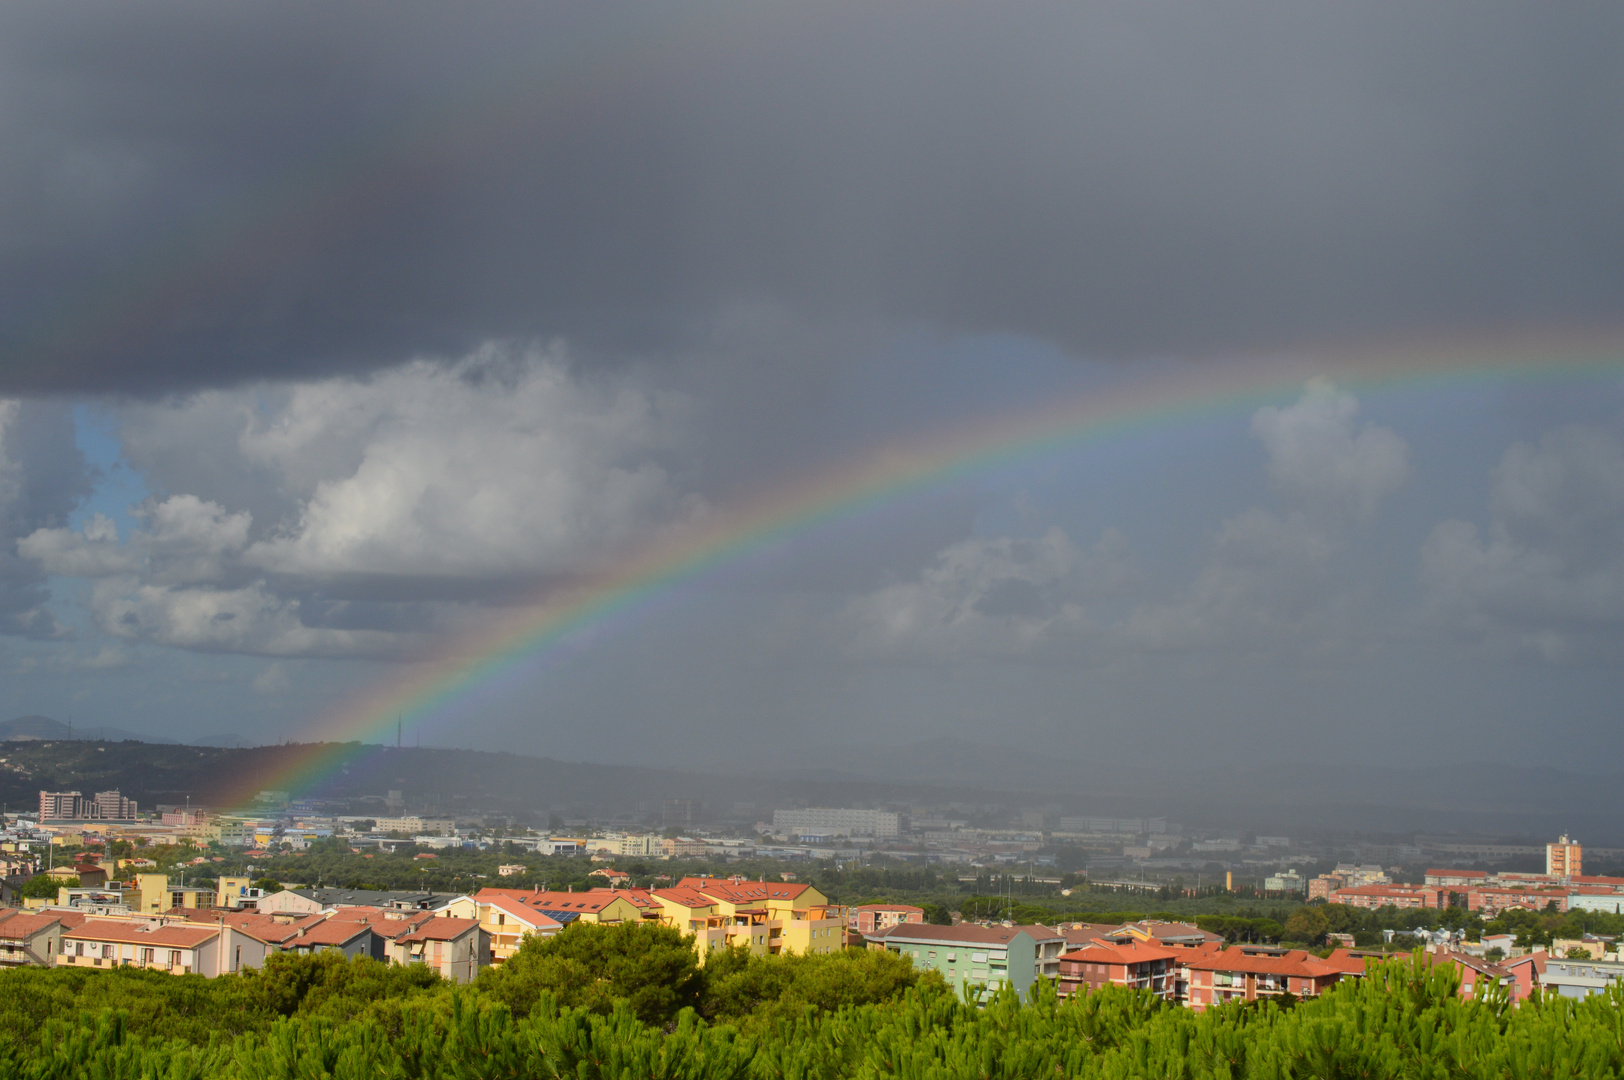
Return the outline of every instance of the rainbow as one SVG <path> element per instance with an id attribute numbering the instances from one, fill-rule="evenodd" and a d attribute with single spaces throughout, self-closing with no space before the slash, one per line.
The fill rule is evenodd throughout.
<path id="1" fill-rule="evenodd" d="M 355 758 L 356 744 L 381 739 L 403 716 L 415 722 L 449 714 L 486 687 L 498 684 L 550 650 L 637 617 L 680 588 L 772 546 L 922 491 L 1078 445 L 1146 428 L 1177 425 L 1204 415 L 1244 410 L 1297 393 L 1308 379 L 1324 378 L 1351 389 L 1416 389 L 1463 380 L 1572 379 L 1616 378 L 1624 368 L 1624 335 L 1599 333 L 1513 341 L 1457 342 L 1318 356 L 1160 365 L 1149 375 L 1122 378 L 1117 385 L 1031 411 L 1009 414 L 889 446 L 775 488 L 768 494 L 660 535 L 629 555 L 567 587 L 498 613 L 480 631 L 447 641 L 431 658 L 398 671 L 314 720 L 291 763 L 254 780 L 252 788 L 308 792 Z"/>

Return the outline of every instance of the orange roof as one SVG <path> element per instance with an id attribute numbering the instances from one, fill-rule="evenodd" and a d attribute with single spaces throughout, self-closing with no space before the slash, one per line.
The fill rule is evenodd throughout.
<path id="1" fill-rule="evenodd" d="M 1337 969 L 1302 950 L 1293 950 L 1283 955 L 1249 955 L 1238 949 L 1227 949 L 1220 952 L 1188 961 L 1186 966 L 1193 970 L 1241 972 L 1260 974 L 1279 974 L 1304 977 L 1319 977 L 1341 973 Z"/>
<path id="2" fill-rule="evenodd" d="M 937 941 L 945 943 L 980 944 L 998 945 L 1008 943 L 1018 934 L 1024 932 L 1036 940 L 1051 940 L 1061 935 L 1041 925 L 1019 926 L 995 926 L 989 927 L 968 923 L 949 926 L 921 923 L 902 923 L 871 935 L 871 939 Z"/>
<path id="3" fill-rule="evenodd" d="M 639 908 L 651 909 L 659 906 L 651 897 L 650 890 L 629 888 L 610 888 L 596 887 L 588 891 L 594 894 L 605 894 L 621 897 Z"/>
<path id="4" fill-rule="evenodd" d="M 539 911 L 531 909 L 510 896 L 480 897 L 480 902 L 486 903 L 514 917 L 532 928 L 541 930 L 560 929 L 562 924 Z"/>
<path id="5" fill-rule="evenodd" d="M 1367 960 L 1372 959 L 1380 959 L 1379 955 L 1371 955 L 1353 952 L 1344 947 L 1337 947 L 1322 962 L 1345 975 L 1362 975 L 1366 972 Z"/>
<path id="6" fill-rule="evenodd" d="M 812 887 L 808 884 L 800 883 L 766 882 L 689 876 L 678 882 L 679 886 L 695 889 L 709 895 L 723 899 L 730 903 L 746 903 L 754 901 L 781 899 L 793 900 Z"/>
<path id="7" fill-rule="evenodd" d="M 154 946 L 193 948 L 215 938 L 219 932 L 218 927 L 169 925 L 155 926 L 122 920 L 87 919 L 85 924 L 64 934 L 64 938 L 78 940 L 125 943 Z"/>
<path id="8" fill-rule="evenodd" d="M 0 939 L 9 940 L 22 940 L 58 924 L 59 920 L 52 916 L 23 914 L 0 920 Z"/>
<path id="9" fill-rule="evenodd" d="M 1154 946 L 1136 940 L 1119 944 L 1093 943 L 1061 955 L 1061 959 L 1079 962 L 1102 963 L 1116 965 L 1127 965 L 1173 959 L 1184 955 L 1188 950 Z"/>
<path id="10" fill-rule="evenodd" d="M 348 943 L 363 934 L 372 932 L 368 924 L 361 922 L 328 919 L 306 929 L 303 933 L 288 937 L 280 943 L 283 948 L 292 949 L 319 946 L 340 946 Z"/>
<path id="11" fill-rule="evenodd" d="M 716 901 L 694 889 L 677 886 L 654 891 L 652 895 L 686 908 L 707 908 L 716 906 Z"/>
<path id="12" fill-rule="evenodd" d="M 424 922 L 412 932 L 396 938 L 397 943 L 409 943 L 423 941 L 452 941 L 471 931 L 477 931 L 479 927 L 478 920 L 437 916 Z"/>
<path id="13" fill-rule="evenodd" d="M 513 890 L 486 887 L 478 891 L 474 896 L 475 901 L 484 901 L 495 895 L 503 895 L 513 898 L 528 907 L 543 910 L 572 911 L 586 913 L 599 913 L 618 897 L 615 890 L 590 890 L 579 893 L 564 893 L 517 889 Z"/>

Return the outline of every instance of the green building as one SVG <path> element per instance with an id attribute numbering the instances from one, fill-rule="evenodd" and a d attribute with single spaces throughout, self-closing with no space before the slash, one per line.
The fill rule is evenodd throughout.
<path id="1" fill-rule="evenodd" d="M 991 990 L 1007 983 L 1023 994 L 1040 977 L 1055 979 L 1059 974 L 1059 957 L 1067 946 L 1061 933 L 1044 926 L 985 926 L 968 923 L 951 926 L 915 923 L 904 923 L 868 936 L 869 948 L 881 948 L 909 957 L 917 970 L 937 970 L 961 995 L 966 986 L 979 986 Z"/>

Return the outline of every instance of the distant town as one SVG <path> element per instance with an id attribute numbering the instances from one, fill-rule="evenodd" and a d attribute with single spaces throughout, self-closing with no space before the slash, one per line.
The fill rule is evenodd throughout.
<path id="1" fill-rule="evenodd" d="M 688 934 L 701 960 L 718 950 L 820 954 L 856 947 L 903 954 L 972 996 L 1048 978 L 1063 996 L 1109 984 L 1140 988 L 1192 1009 L 1277 995 L 1315 997 L 1392 949 L 1409 948 L 1458 970 L 1465 994 L 1486 978 L 1517 1000 L 1539 988 L 1579 996 L 1624 980 L 1617 934 L 1580 932 L 1566 939 L 1528 929 L 1558 917 L 1624 924 L 1624 877 L 1585 873 L 1585 857 L 1617 862 L 1616 849 L 1586 849 L 1566 835 L 1539 846 L 1418 836 L 1395 844 L 1198 834 L 1164 818 L 1049 815 L 1030 811 L 1002 826 L 865 807 L 780 807 L 748 830 L 705 828 L 706 806 L 699 799 L 665 799 L 659 830 L 583 820 L 554 820 L 562 829 L 537 831 L 512 822 L 408 813 L 402 791 L 387 791 L 382 815 L 355 815 L 264 790 L 243 813 L 166 803 L 145 809 L 119 791 L 41 790 L 35 812 L 8 818 L 0 835 L 0 965 L 140 968 L 215 976 L 258 967 L 274 954 L 330 951 L 399 964 L 423 964 L 460 983 L 511 958 L 530 937 L 550 938 L 573 924 L 657 923 Z M 911 866 L 971 892 L 953 910 L 934 902 L 855 902 L 819 887 L 819 876 L 879 867 L 901 882 Z M 485 859 L 460 888 L 375 888 L 356 878 L 408 860 L 422 869 L 460 857 Z M 348 880 L 289 880 L 287 867 L 357 866 Z M 1140 916 L 1102 923 L 1075 917 L 1106 909 Z M 1189 914 L 1132 912 L 1181 906 Z M 699 872 L 660 873 L 664 863 Z M 1366 861 L 1337 859 L 1352 850 Z"/>

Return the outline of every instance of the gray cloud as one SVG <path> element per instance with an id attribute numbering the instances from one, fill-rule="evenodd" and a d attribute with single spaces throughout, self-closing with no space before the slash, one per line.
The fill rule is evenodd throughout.
<path id="1" fill-rule="evenodd" d="M 1436 625 L 1500 649 L 1524 650 L 1547 660 L 1617 662 L 1624 639 L 1624 446 L 1614 432 L 1577 424 L 1548 433 L 1536 443 L 1518 443 L 1510 448 L 1493 472 L 1488 531 L 1456 519 L 1437 525 L 1422 549 L 1421 580 L 1427 591 L 1427 610 Z"/>
<path id="2" fill-rule="evenodd" d="M 151 391 L 378 366 L 421 353 L 461 355 L 485 339 L 567 335 L 605 356 L 679 352 L 740 304 L 774 304 L 817 322 L 867 320 L 961 332 L 1015 331 L 1096 355 L 1215 349 L 1464 325 L 1617 321 L 1624 289 L 1624 143 L 1615 103 L 1624 98 L 1624 15 L 1611 5 L 1234 5 L 1174 12 L 1135 4 L 1009 9 L 972 5 L 690 5 L 618 10 L 557 4 L 362 7 L 11 5 L 0 20 L 0 390 Z"/>
<path id="3" fill-rule="evenodd" d="M 71 412 L 63 405 L 0 399 L 0 633 L 43 639 L 67 637 L 68 631 L 44 605 L 48 599 L 43 573 L 15 550 L 18 540 L 41 528 L 51 528 L 63 522 L 91 487 L 92 474 L 76 444 Z"/>

